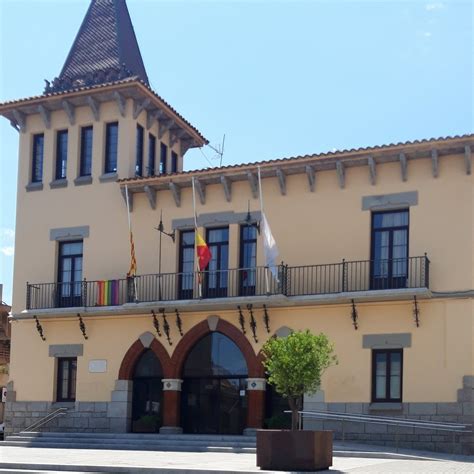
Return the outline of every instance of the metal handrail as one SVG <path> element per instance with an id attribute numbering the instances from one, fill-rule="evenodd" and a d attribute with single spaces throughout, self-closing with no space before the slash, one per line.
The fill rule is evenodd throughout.
<path id="1" fill-rule="evenodd" d="M 472 433 L 472 424 L 455 423 L 447 422 L 433 422 L 425 420 L 419 420 L 406 418 L 378 416 L 374 415 L 356 414 L 349 414 L 337 412 L 325 411 L 298 411 L 298 426 L 301 431 L 303 418 L 307 418 L 340 420 L 342 423 L 342 443 L 345 443 L 345 422 L 353 422 L 378 424 L 382 424 L 390 426 L 401 426 L 438 431 L 447 431 L 453 433 L 453 454 L 455 446 L 456 433 Z M 399 433 L 395 431 L 396 445 L 397 453 L 399 446 Z M 289 409 L 284 413 L 292 413 Z"/>
<path id="2" fill-rule="evenodd" d="M 45 416 L 31 425 L 29 426 L 25 429 L 20 432 L 24 433 L 31 432 L 37 429 L 56 418 L 60 416 L 63 416 L 67 414 L 68 410 L 69 409 L 65 407 L 61 407 Z"/>

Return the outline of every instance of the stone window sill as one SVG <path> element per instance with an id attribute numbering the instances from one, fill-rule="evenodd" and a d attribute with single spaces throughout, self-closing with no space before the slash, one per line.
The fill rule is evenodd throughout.
<path id="1" fill-rule="evenodd" d="M 59 179 L 52 181 L 49 185 L 51 189 L 62 188 L 67 187 L 68 183 L 67 179 Z"/>
<path id="2" fill-rule="evenodd" d="M 77 186 L 84 185 L 92 184 L 93 180 L 92 176 L 79 176 L 74 180 L 74 184 Z"/>
<path id="3" fill-rule="evenodd" d="M 41 182 L 35 182 L 33 183 L 29 183 L 25 188 L 27 192 L 34 191 L 38 191 L 43 190 L 43 183 Z"/>
<path id="4" fill-rule="evenodd" d="M 115 182 L 118 178 L 118 174 L 115 172 L 111 173 L 107 173 L 103 174 L 99 177 L 99 181 L 102 182 L 109 182 L 113 181 Z"/>
<path id="5" fill-rule="evenodd" d="M 402 411 L 403 407 L 402 408 L 402 403 L 390 403 L 374 402 L 369 405 L 369 410 L 370 412 L 375 411 Z"/>
<path id="6" fill-rule="evenodd" d="M 53 402 L 51 405 L 51 407 L 56 409 L 59 408 L 75 408 L 75 402 Z"/>

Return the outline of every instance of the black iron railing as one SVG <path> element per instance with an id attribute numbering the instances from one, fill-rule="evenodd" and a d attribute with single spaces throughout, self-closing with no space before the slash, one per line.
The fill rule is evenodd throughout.
<path id="1" fill-rule="evenodd" d="M 426 256 L 386 260 L 344 261 L 334 264 L 298 266 L 280 265 L 271 270 L 265 267 L 198 272 L 138 275 L 134 278 L 58 283 L 27 284 L 27 309 L 42 309 L 68 307 L 84 307 L 115 306 L 137 302 L 175 301 L 253 296 L 284 295 L 289 297 L 311 295 L 316 295 L 410 288 L 429 288 L 429 260 Z"/>

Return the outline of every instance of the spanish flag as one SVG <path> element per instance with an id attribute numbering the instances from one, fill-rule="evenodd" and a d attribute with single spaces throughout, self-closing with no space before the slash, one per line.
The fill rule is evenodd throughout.
<path id="1" fill-rule="evenodd" d="M 200 234 L 196 230 L 195 235 L 195 239 L 196 251 L 198 259 L 198 263 L 199 271 L 204 271 L 208 265 L 212 257 L 212 255 L 207 244 Z"/>
<path id="2" fill-rule="evenodd" d="M 131 231 L 130 232 L 130 245 L 131 255 L 130 268 L 127 274 L 127 277 L 132 277 L 136 276 L 137 270 L 137 265 L 134 246 L 133 235 Z"/>

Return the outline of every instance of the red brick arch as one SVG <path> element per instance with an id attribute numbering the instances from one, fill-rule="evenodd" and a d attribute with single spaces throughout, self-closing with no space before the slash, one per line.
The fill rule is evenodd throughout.
<path id="1" fill-rule="evenodd" d="M 146 349 L 139 338 L 130 346 L 123 359 L 119 370 L 119 374 L 118 378 L 121 380 L 132 380 L 135 367 L 138 361 L 147 348 Z M 170 378 L 171 373 L 173 372 L 172 367 L 171 359 L 163 345 L 155 338 L 151 343 L 150 348 L 155 354 L 159 360 L 163 371 L 163 378 Z"/>
<path id="2" fill-rule="evenodd" d="M 248 376 L 252 378 L 264 377 L 264 370 L 260 358 L 256 356 L 250 343 L 240 330 L 230 323 L 224 320 L 219 319 L 215 332 L 222 333 L 231 339 L 238 347 L 241 351 L 247 363 Z M 178 344 L 173 353 L 171 360 L 171 369 L 173 370 L 171 378 L 181 378 L 183 367 L 189 353 L 196 343 L 205 336 L 212 332 L 206 319 L 195 326 L 185 334 Z"/>

